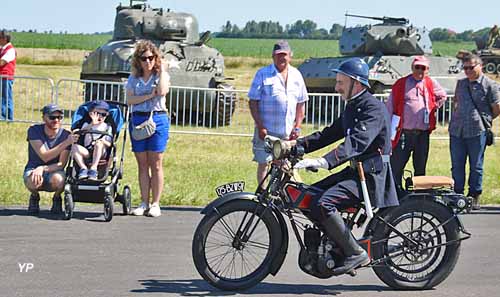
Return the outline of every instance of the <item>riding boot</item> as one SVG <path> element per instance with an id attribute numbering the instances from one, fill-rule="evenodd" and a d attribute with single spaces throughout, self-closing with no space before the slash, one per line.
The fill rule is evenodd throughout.
<path id="1" fill-rule="evenodd" d="M 52 199 L 53 202 L 52 205 L 50 212 L 54 214 L 61 214 L 62 212 L 62 200 L 60 195 L 54 195 Z"/>
<path id="2" fill-rule="evenodd" d="M 480 194 L 474 194 L 476 195 L 472 195 L 473 199 L 472 209 L 475 210 L 479 210 L 481 209 L 480 204 Z"/>
<path id="3" fill-rule="evenodd" d="M 355 269 L 360 266 L 369 264 L 370 260 L 366 251 L 361 247 L 353 236 L 349 228 L 345 224 L 343 219 L 338 212 L 329 212 L 326 218 L 321 222 L 328 236 L 342 251 L 345 257 L 343 265 L 339 267 L 335 267 L 333 270 L 336 276 L 337 275 L 343 274 Z"/>
<path id="4" fill-rule="evenodd" d="M 32 215 L 36 215 L 38 214 L 40 209 L 39 207 L 39 203 L 40 197 L 38 193 L 31 193 L 29 201 L 28 214 Z"/>

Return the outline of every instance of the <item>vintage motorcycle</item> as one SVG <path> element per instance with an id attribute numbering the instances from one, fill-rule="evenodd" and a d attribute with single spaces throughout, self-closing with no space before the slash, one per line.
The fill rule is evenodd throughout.
<path id="1" fill-rule="evenodd" d="M 254 286 L 270 274 L 276 275 L 283 263 L 288 249 L 288 229 L 284 216 L 288 217 L 292 229 L 300 245 L 299 266 L 304 272 L 322 279 L 334 276 L 333 270 L 343 259 L 340 249 L 326 235 L 322 226 L 309 217 L 309 205 L 323 190 L 295 181 L 293 167 L 305 154 L 302 146 L 289 147 L 286 142 L 276 139 L 269 142 L 274 160 L 266 177 L 267 184 L 260 193 L 243 192 L 244 182 L 237 182 L 221 186 L 216 189 L 219 196 L 200 212 L 205 215 L 195 231 L 192 244 L 192 256 L 197 270 L 203 278 L 213 286 L 223 290 L 238 291 Z M 401 206 L 382 209 L 366 209 L 366 202 L 343 212 L 343 217 L 348 227 L 364 228 L 364 234 L 358 241 L 369 254 L 371 261 L 368 265 L 385 284 L 396 289 L 427 289 L 435 287 L 447 278 L 454 268 L 459 257 L 461 241 L 470 237 L 457 215 L 465 211 L 470 204 L 470 200 L 452 190 L 453 180 L 445 177 L 410 177 L 406 179 L 405 191 L 399 200 Z M 356 270 L 347 272 L 355 277 Z"/>

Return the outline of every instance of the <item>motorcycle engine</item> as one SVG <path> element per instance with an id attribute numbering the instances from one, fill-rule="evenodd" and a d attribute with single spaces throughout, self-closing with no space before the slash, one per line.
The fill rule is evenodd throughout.
<path id="1" fill-rule="evenodd" d="M 304 231 L 304 243 L 306 248 L 301 250 L 299 254 L 299 268 L 306 273 L 322 279 L 333 277 L 333 269 L 337 261 L 335 260 L 342 258 L 338 254 L 338 249 L 336 249 L 333 243 L 328 239 L 326 235 L 322 235 L 320 229 L 313 227 L 307 227 Z"/>

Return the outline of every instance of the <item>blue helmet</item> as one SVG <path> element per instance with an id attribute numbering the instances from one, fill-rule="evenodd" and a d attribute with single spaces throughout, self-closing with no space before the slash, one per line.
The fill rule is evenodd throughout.
<path id="1" fill-rule="evenodd" d="M 370 87 L 368 79 L 369 77 L 369 68 L 365 61 L 359 58 L 351 58 L 346 60 L 339 65 L 338 69 L 333 69 L 333 72 L 340 73 L 345 75 L 359 82 L 365 86 L 369 88 Z"/>

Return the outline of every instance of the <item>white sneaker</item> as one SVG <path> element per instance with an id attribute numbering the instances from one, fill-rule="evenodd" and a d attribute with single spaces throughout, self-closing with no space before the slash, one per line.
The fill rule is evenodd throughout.
<path id="1" fill-rule="evenodd" d="M 140 206 L 134 210 L 133 210 L 131 214 L 136 216 L 140 216 L 144 215 L 144 214 L 148 209 L 148 205 L 143 202 L 141 202 Z"/>
<path id="2" fill-rule="evenodd" d="M 149 210 L 148 216 L 155 217 L 159 217 L 161 214 L 161 210 L 159 204 L 154 203 Z"/>

